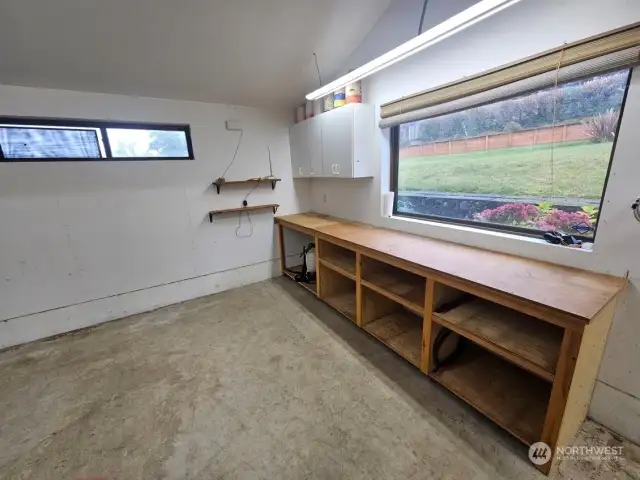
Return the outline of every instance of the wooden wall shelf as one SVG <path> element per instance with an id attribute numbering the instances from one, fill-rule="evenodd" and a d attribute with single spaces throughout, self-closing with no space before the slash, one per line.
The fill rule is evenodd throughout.
<path id="1" fill-rule="evenodd" d="M 213 223 L 213 217 L 217 215 L 233 213 L 249 211 L 263 210 L 268 209 L 272 209 L 274 214 L 275 214 L 279 206 L 278 204 L 265 204 L 267 205 L 262 205 L 242 207 L 233 208 L 210 211 L 209 214 L 210 222 Z"/>
<path id="2" fill-rule="evenodd" d="M 317 286 L 313 293 L 422 371 L 527 445 L 542 441 L 551 446 L 551 461 L 535 467 L 548 475 L 554 463 L 556 447 L 569 447 L 587 414 L 606 340 L 615 311 L 618 294 L 627 286 L 627 280 L 440 241 L 314 214 L 297 214 L 276 218 L 282 270 L 289 277 L 296 276 L 286 265 L 283 229 L 288 228 L 310 236 L 316 244 Z M 458 336 L 461 348 L 458 354 L 440 364 L 434 361 L 434 340 L 445 329 Z"/>
<path id="3" fill-rule="evenodd" d="M 277 182 L 281 182 L 281 178 L 268 178 L 264 179 L 259 179 L 235 180 L 226 180 L 223 182 L 215 181 L 212 183 L 216 188 L 218 194 L 220 194 L 220 189 L 222 186 L 229 185 L 235 186 L 239 185 L 256 184 L 270 183 L 273 191 L 275 189 Z"/>

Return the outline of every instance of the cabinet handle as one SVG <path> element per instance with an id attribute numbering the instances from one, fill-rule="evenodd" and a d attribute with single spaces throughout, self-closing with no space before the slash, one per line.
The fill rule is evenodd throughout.
<path id="1" fill-rule="evenodd" d="M 334 175 L 337 174 L 337 164 L 334 164 L 332 170 Z"/>
<path id="2" fill-rule="evenodd" d="M 313 167 L 311 167 L 310 174 L 310 175 L 314 175 L 314 171 Z"/>
<path id="3" fill-rule="evenodd" d="M 303 175 L 303 171 L 302 167 L 299 167 L 299 175 Z"/>
<path id="4" fill-rule="evenodd" d="M 341 165 L 337 164 L 336 165 L 336 174 L 339 175 L 340 175 L 339 166 Z"/>

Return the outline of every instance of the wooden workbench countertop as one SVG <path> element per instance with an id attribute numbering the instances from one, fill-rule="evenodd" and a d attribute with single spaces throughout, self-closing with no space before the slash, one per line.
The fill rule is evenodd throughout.
<path id="1" fill-rule="evenodd" d="M 315 233 L 360 247 L 382 253 L 424 269 L 427 276 L 430 272 L 465 281 L 550 308 L 588 322 L 618 294 L 628 283 L 626 279 L 553 264 L 511 255 L 433 239 L 312 213 L 304 213 L 277 217 L 275 222 L 309 233 Z"/>

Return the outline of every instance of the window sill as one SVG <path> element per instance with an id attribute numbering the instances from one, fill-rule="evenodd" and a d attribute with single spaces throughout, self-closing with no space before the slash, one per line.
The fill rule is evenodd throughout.
<path id="1" fill-rule="evenodd" d="M 541 238 L 536 238 L 515 233 L 496 231 L 434 221 L 430 220 L 413 218 L 403 216 L 393 215 L 389 217 L 382 217 L 388 220 L 399 230 L 406 230 L 406 224 L 412 224 L 417 227 L 422 226 L 427 226 L 434 229 L 435 235 L 427 235 L 441 240 L 450 241 L 456 241 L 444 238 L 456 233 L 465 234 L 472 236 L 480 236 L 484 241 L 478 242 L 464 241 L 455 243 L 460 243 L 481 248 L 489 248 L 484 246 L 494 238 L 498 241 L 505 240 L 510 242 L 514 241 L 527 243 L 533 245 L 539 245 L 545 248 L 552 248 L 557 251 L 560 250 L 585 253 L 593 253 L 593 244 L 591 243 L 591 248 L 572 248 L 560 245 L 554 245 L 547 242 Z M 439 229 L 442 234 L 437 234 Z"/>

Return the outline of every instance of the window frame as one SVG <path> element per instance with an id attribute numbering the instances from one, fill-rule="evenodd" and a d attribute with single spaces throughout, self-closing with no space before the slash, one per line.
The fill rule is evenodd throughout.
<path id="1" fill-rule="evenodd" d="M 495 224 L 464 219 L 456 219 L 434 215 L 405 212 L 398 212 L 399 193 L 398 186 L 400 151 L 400 128 L 402 124 L 390 127 L 390 191 L 394 193 L 393 208 L 393 217 L 400 217 L 427 220 L 448 225 L 458 225 L 470 227 L 480 230 L 484 230 L 510 233 L 533 238 L 542 238 L 543 231 L 508 225 Z M 599 206 L 599 214 L 592 237 L 571 233 L 576 239 L 591 243 L 595 242 L 602 212 L 609 179 L 624 114 L 631 82 L 635 70 L 633 66 L 629 71 L 620 111 L 619 121 L 617 126 L 608 164 Z M 495 101 L 495 103 L 515 97 L 504 97 Z"/>
<path id="2" fill-rule="evenodd" d="M 98 163 L 102 162 L 143 161 L 156 161 L 195 160 L 190 125 L 186 124 L 173 124 L 138 122 L 110 121 L 98 120 L 47 118 L 0 116 L 0 125 L 5 124 L 28 127 L 39 126 L 86 128 L 98 130 L 102 138 L 98 139 L 104 148 L 105 157 L 99 158 L 71 157 L 64 158 L 60 157 L 42 158 L 6 158 L 0 144 L 0 163 L 19 163 L 26 162 L 30 163 L 37 162 L 43 163 L 66 162 L 93 162 Z M 183 132 L 185 136 L 188 154 L 186 157 L 113 157 L 110 142 L 107 132 L 109 128 L 118 129 L 128 129 Z"/>

